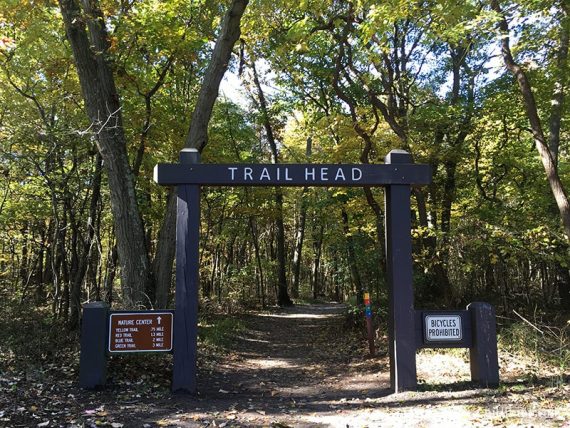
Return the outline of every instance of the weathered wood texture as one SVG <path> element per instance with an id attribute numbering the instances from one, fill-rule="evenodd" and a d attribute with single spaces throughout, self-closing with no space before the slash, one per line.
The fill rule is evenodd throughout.
<path id="1" fill-rule="evenodd" d="M 470 303 L 467 308 L 471 314 L 473 342 L 470 352 L 470 364 L 472 381 L 480 383 L 478 384 L 483 387 L 497 387 L 499 383 L 499 374 L 497 344 L 496 323 L 495 311 L 492 305 L 480 302 Z"/>
<path id="2" fill-rule="evenodd" d="M 395 393 L 417 389 L 416 361 L 415 313 L 413 300 L 412 269 L 411 212 L 410 199 L 411 193 L 410 185 L 390 185 L 385 188 L 386 235 L 386 253 L 389 296 L 389 346 L 391 387 Z M 403 151 L 393 150 L 386 157 L 385 162 L 395 167 L 400 163 L 411 163 L 411 156 Z"/>
<path id="3" fill-rule="evenodd" d="M 90 389 L 94 389 L 105 386 L 106 376 L 107 358 L 106 349 L 108 341 L 108 333 L 107 328 L 108 320 L 109 306 L 103 302 L 86 303 L 83 307 L 83 313 L 80 344 L 81 348 L 80 357 L 79 383 L 81 388 Z"/>
<path id="4" fill-rule="evenodd" d="M 178 195 L 176 229 L 176 298 L 175 302 L 173 374 L 172 391 L 196 394 L 197 368 L 196 362 L 197 356 L 198 303 L 199 283 L 199 242 L 200 220 L 200 187 L 196 185 L 182 185 L 177 188 Z M 182 164 L 192 164 L 200 161 L 200 156 L 196 149 L 184 149 L 181 153 L 180 160 Z"/>

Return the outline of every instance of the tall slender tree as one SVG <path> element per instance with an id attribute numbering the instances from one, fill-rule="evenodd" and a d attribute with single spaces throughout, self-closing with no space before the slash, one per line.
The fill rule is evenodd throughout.
<path id="1" fill-rule="evenodd" d="M 233 0 L 226 12 L 219 35 L 215 44 L 209 65 L 204 76 L 196 103 L 192 114 L 189 128 L 185 142 L 185 147 L 198 149 L 201 153 L 208 143 L 208 127 L 221 82 L 229 64 L 234 46 L 240 36 L 241 31 L 240 23 L 249 0 Z M 157 306 L 162 307 L 166 305 L 172 278 L 172 270 L 175 253 L 175 244 L 172 238 L 175 234 L 176 216 L 176 195 L 173 191 L 169 196 L 164 219 L 159 234 L 156 255 L 153 264 L 153 268 L 157 281 Z"/>
<path id="2" fill-rule="evenodd" d="M 570 239 L 570 204 L 565 187 L 559 175 L 557 167 L 558 148 L 556 142 L 557 126 L 557 110 L 553 111 L 553 120 L 551 126 L 555 131 L 550 145 L 545 135 L 543 122 L 540 116 L 532 85 L 527 74 L 512 54 L 510 45 L 509 24 L 498 0 L 491 0 L 491 7 L 497 14 L 499 18 L 498 23 L 502 56 L 506 67 L 516 79 L 523 100 L 523 104 L 537 152 L 540 157 L 550 188 L 559 211 L 560 216 L 567 238 Z M 565 65 L 568 46 L 568 30 L 562 28 L 559 60 L 561 65 Z M 555 93 L 555 101 L 561 104 L 563 100 L 563 92 L 559 91 Z M 564 26 L 569 25 L 564 21 Z"/>
<path id="3" fill-rule="evenodd" d="M 109 49 L 111 44 L 105 25 L 105 18 L 96 0 L 83 1 L 81 6 L 77 0 L 60 0 L 59 3 L 64 22 L 68 40 L 71 46 L 82 91 L 86 112 L 91 123 L 90 127 L 103 160 L 109 181 L 111 207 L 113 215 L 121 273 L 124 304 L 129 307 L 135 307 L 149 303 L 145 297 L 144 291 L 150 287 L 153 280 L 143 223 L 138 206 L 134 180 L 128 157 L 122 114 L 122 107 L 110 62 Z"/>

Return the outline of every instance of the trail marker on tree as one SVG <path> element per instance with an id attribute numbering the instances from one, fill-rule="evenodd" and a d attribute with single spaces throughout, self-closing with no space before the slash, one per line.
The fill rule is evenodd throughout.
<path id="1" fill-rule="evenodd" d="M 176 284 L 175 309 L 172 332 L 174 360 L 172 390 L 196 394 L 199 269 L 200 186 L 385 186 L 386 257 L 389 292 L 389 344 L 391 388 L 395 392 L 417 389 L 416 364 L 416 350 L 425 347 L 470 347 L 472 379 L 485 387 L 499 385 L 494 309 L 486 303 L 472 303 L 465 311 L 416 311 L 413 304 L 411 216 L 411 185 L 425 185 L 431 183 L 431 168 L 427 165 L 414 164 L 410 154 L 402 150 L 393 150 L 386 156 L 384 164 L 375 165 L 251 164 L 210 165 L 200 163 L 200 153 L 195 149 L 182 149 L 179 164 L 159 164 L 155 167 L 154 178 L 159 185 L 177 185 L 176 262 Z M 105 335 L 94 329 L 109 331 L 108 308 L 98 303 L 84 306 L 80 376 L 81 385 L 88 388 L 104 384 L 105 356 Z M 97 354 L 88 356 L 88 350 Z"/>

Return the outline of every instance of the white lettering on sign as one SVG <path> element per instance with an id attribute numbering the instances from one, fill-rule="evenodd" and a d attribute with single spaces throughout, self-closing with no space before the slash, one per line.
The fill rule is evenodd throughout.
<path id="1" fill-rule="evenodd" d="M 139 312 L 119 312 L 111 313 L 109 319 L 109 341 L 108 352 L 167 352 L 172 350 L 173 318 L 173 314 L 169 312 L 145 311 Z"/>
<path id="2" fill-rule="evenodd" d="M 318 182 L 334 181 L 335 182 L 359 181 L 363 178 L 363 173 L 361 169 L 357 167 L 353 167 L 346 171 L 341 167 L 332 168 L 328 167 L 305 167 L 302 171 L 298 171 L 297 174 L 302 174 L 302 176 L 293 177 L 291 169 L 284 166 L 279 166 L 274 169 L 270 169 L 265 166 L 255 173 L 252 167 L 240 167 L 232 166 L 227 168 L 229 175 L 231 181 L 255 182 L 256 181 L 273 181 L 282 182 L 293 181 L 294 179 L 307 181 Z"/>
<path id="3" fill-rule="evenodd" d="M 424 323 L 425 327 L 425 339 L 430 342 L 449 341 L 461 341 L 463 337 L 462 332 L 461 315 L 425 315 Z"/>
<path id="4" fill-rule="evenodd" d="M 267 168 L 263 168 L 262 171 L 260 178 L 260 181 L 264 179 L 270 180 L 271 176 L 270 178 L 269 172 Z"/>
<path id="5" fill-rule="evenodd" d="M 231 173 L 231 179 L 232 181 L 235 180 L 235 171 L 239 168 L 235 167 L 228 167 L 228 169 Z"/>
<path id="6" fill-rule="evenodd" d="M 253 180 L 252 176 L 252 172 L 253 172 L 252 168 L 248 167 L 247 167 L 245 168 L 244 169 L 244 180 Z"/>
<path id="7" fill-rule="evenodd" d="M 352 180 L 355 181 L 359 181 L 362 177 L 362 170 L 358 168 L 352 168 Z"/>

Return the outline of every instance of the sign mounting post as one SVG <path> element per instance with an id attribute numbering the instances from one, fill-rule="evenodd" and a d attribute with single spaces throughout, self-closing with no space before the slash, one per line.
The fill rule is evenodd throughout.
<path id="1" fill-rule="evenodd" d="M 390 373 L 391 385 L 394 392 L 417 389 L 415 327 L 415 315 L 413 297 L 411 222 L 411 207 L 410 203 L 411 191 L 411 184 L 392 184 L 385 187 L 385 196 L 386 258 L 389 295 L 389 339 Z M 385 157 L 385 163 L 390 165 L 407 164 L 412 164 L 411 155 L 403 150 L 393 150 Z"/>
<path id="2" fill-rule="evenodd" d="M 176 254 L 176 286 L 174 330 L 174 346 L 172 391 L 196 394 L 197 378 L 197 347 L 198 313 L 199 270 L 200 195 L 200 186 L 196 184 L 185 184 L 181 183 L 177 187 Z M 186 148 L 180 152 L 180 165 L 189 169 L 200 162 L 200 155 L 197 149 Z"/>

